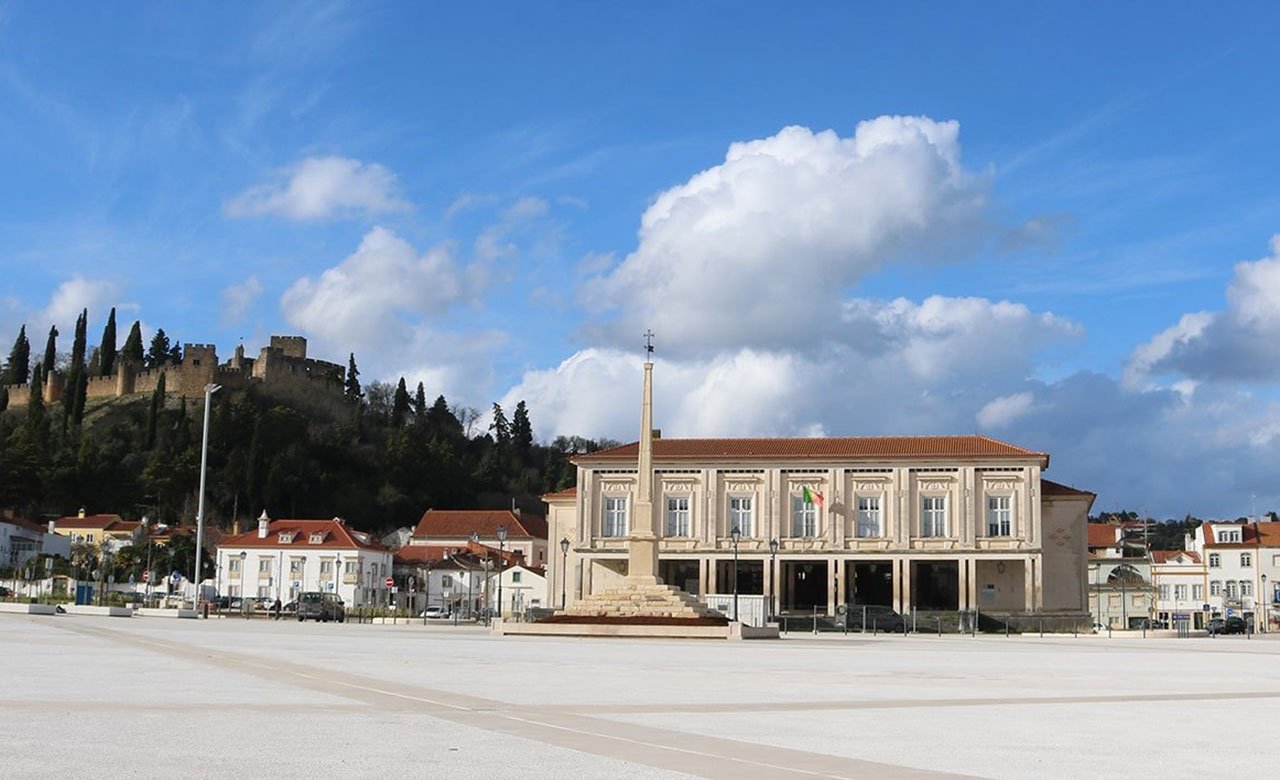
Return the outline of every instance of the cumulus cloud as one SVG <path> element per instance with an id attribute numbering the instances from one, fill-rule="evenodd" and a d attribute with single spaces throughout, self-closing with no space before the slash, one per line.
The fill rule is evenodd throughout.
<path id="1" fill-rule="evenodd" d="M 642 216 L 638 247 L 616 268 L 586 285 L 585 302 L 614 323 L 609 336 L 637 333 L 658 322 L 678 349 L 692 351 L 744 346 L 774 348 L 804 344 L 835 335 L 844 292 L 867 273 L 898 257 L 938 256 L 943 245 L 951 256 L 966 257 L 972 244 L 989 230 L 987 182 L 961 166 L 957 124 L 920 117 L 882 117 L 859 124 L 852 138 L 792 126 L 769 138 L 732 144 L 723 162 L 660 194 Z"/>
<path id="2" fill-rule="evenodd" d="M 77 275 L 61 283 L 54 291 L 48 304 L 38 317 L 43 325 L 56 324 L 63 330 L 74 323 L 83 309 L 88 309 L 92 318 L 99 315 L 105 320 L 106 312 L 114 302 L 118 289 L 115 283 L 107 280 L 91 279 Z"/>
<path id="3" fill-rule="evenodd" d="M 1197 312 L 1186 314 L 1176 323 L 1133 351 L 1125 368 L 1125 382 L 1131 386 L 1139 386 L 1155 375 L 1174 374 L 1201 380 L 1273 380 L 1280 377 L 1280 352 L 1275 345 L 1280 342 L 1280 234 L 1271 239 L 1271 256 L 1255 261 L 1238 263 L 1226 292 L 1227 304 L 1224 310 L 1216 312 Z"/>
<path id="4" fill-rule="evenodd" d="M 401 196 L 393 173 L 381 165 L 348 158 L 331 156 L 307 158 L 292 166 L 278 171 L 273 180 L 249 188 L 224 204 L 224 213 L 231 217 L 273 215 L 295 220 L 311 220 L 379 214 L 406 210 L 411 207 Z"/>
<path id="5" fill-rule="evenodd" d="M 1030 412 L 1034 403 L 1034 395 L 1030 392 L 1022 392 L 999 397 L 984 405 L 977 413 L 976 418 L 978 423 L 982 428 L 995 429 L 1006 427 L 1012 422 Z"/>
<path id="6" fill-rule="evenodd" d="M 322 272 L 318 278 L 303 277 L 289 287 L 281 299 L 282 312 L 290 323 L 306 332 L 336 343 L 377 346 L 402 342 L 411 328 L 405 317 L 430 317 L 442 313 L 463 294 L 462 275 L 455 262 L 449 245 L 436 246 L 421 254 L 409 243 L 386 228 L 375 227 L 365 235 L 356 251 L 338 264 Z"/>
<path id="7" fill-rule="evenodd" d="M 228 325 L 243 320 L 248 313 L 251 307 L 263 290 L 262 284 L 255 275 L 251 275 L 243 281 L 226 287 L 221 294 L 222 304 L 221 318 L 224 325 Z"/>

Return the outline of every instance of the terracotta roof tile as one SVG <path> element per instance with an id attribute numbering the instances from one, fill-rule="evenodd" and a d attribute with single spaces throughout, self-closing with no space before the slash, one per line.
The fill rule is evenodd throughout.
<path id="1" fill-rule="evenodd" d="M 1047 466 L 1049 456 L 1045 453 L 1029 450 L 983 436 L 966 435 L 962 436 L 897 436 L 873 437 L 807 438 L 654 439 L 654 460 L 771 460 L 778 459 L 824 461 L 849 460 L 890 460 L 932 458 L 1039 459 Z M 635 461 L 638 457 L 638 441 L 612 448 L 574 457 L 573 462 L 586 464 L 617 461 Z"/>
<path id="2" fill-rule="evenodd" d="M 82 517 L 76 516 L 61 517 L 56 520 L 56 528 L 95 529 L 106 529 L 114 524 L 125 522 L 122 517 L 116 514 L 95 514 Z M 133 526 L 137 526 L 136 520 Z"/>
<path id="3" fill-rule="evenodd" d="M 1096 494 L 1090 491 L 1082 490 L 1049 480 L 1041 478 L 1041 496 L 1088 496 L 1096 498 Z"/>
<path id="4" fill-rule="evenodd" d="M 1196 564 L 1202 562 L 1199 555 L 1196 551 L 1174 550 L 1152 550 L 1153 561 L 1160 564 L 1167 563 L 1179 556 L 1184 556 Z"/>
<path id="5" fill-rule="evenodd" d="M 1119 527 L 1115 525 L 1096 523 L 1087 523 L 1088 541 L 1087 546 L 1091 548 L 1114 547 L 1119 544 L 1118 537 Z"/>
<path id="6" fill-rule="evenodd" d="M 548 531 L 545 518 L 525 513 L 517 513 L 510 510 L 441 510 L 429 509 L 423 515 L 413 532 L 413 537 L 420 538 L 442 537 L 449 538 L 465 538 L 473 533 L 482 538 L 496 538 L 498 526 L 506 526 L 508 538 L 527 538 L 546 539 Z"/>
<path id="7" fill-rule="evenodd" d="M 544 501 L 548 500 L 567 499 L 576 498 L 577 494 L 577 488 L 575 486 L 564 490 L 542 495 L 541 497 Z"/>
<path id="8" fill-rule="evenodd" d="M 307 549 L 362 549 L 376 551 L 387 551 L 386 547 L 370 535 L 351 528 L 344 523 L 332 520 L 276 520 L 270 521 L 266 538 L 259 538 L 257 528 L 241 534 L 223 536 L 218 543 L 218 547 L 273 548 L 295 549 L 301 552 Z M 312 533 L 323 533 L 323 542 L 313 545 L 310 541 Z M 290 542 L 281 542 L 279 537 L 282 532 L 295 532 Z"/>

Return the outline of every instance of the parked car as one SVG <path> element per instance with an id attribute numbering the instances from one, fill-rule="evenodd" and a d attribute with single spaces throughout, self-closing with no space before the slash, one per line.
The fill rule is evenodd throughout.
<path id="1" fill-rule="evenodd" d="M 13 591 L 8 587 L 4 586 L 0 586 L 0 598 L 8 598 L 13 596 Z"/>
<path id="2" fill-rule="evenodd" d="M 1223 634 L 1241 634 L 1246 633 L 1247 627 L 1246 621 L 1240 617 L 1232 616 L 1225 619 Z"/>
<path id="3" fill-rule="evenodd" d="M 1100 622 L 1095 622 L 1092 624 L 1092 628 L 1095 633 L 1103 633 L 1108 631 L 1108 626 Z"/>
<path id="4" fill-rule="evenodd" d="M 848 604 L 843 618 L 848 629 L 861 631 L 864 627 L 868 630 L 895 632 L 902 632 L 905 625 L 905 618 L 887 606 Z M 836 624 L 841 625 L 839 615 Z"/>
<path id="5" fill-rule="evenodd" d="M 429 606 L 419 615 L 428 619 L 448 619 L 451 615 L 447 608 L 443 606 Z"/>
<path id="6" fill-rule="evenodd" d="M 1225 628 L 1226 621 L 1221 618 L 1211 618 L 1206 625 L 1207 632 L 1211 635 L 1226 633 Z"/>
<path id="7" fill-rule="evenodd" d="M 299 622 L 309 619 L 326 622 L 332 620 L 343 622 L 345 618 L 345 611 L 343 603 L 333 594 L 318 592 L 305 592 L 299 595 L 297 602 L 297 618 Z"/>

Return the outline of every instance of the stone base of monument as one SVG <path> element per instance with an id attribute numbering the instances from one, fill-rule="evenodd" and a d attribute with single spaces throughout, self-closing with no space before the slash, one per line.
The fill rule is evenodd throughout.
<path id="1" fill-rule="evenodd" d="M 551 617 L 533 623 L 510 623 L 502 620 L 495 624 L 494 632 L 503 635 L 633 637 L 735 639 L 778 638 L 777 626 L 753 627 L 726 618 L 709 610 L 707 606 L 677 587 L 654 583 L 628 583 L 589 596 Z"/>

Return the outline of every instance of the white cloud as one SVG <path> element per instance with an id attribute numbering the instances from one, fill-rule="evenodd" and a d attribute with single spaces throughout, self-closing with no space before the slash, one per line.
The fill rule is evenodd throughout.
<path id="1" fill-rule="evenodd" d="M 386 348 L 404 341 L 412 330 L 411 319 L 435 316 L 443 312 L 463 295 L 462 276 L 454 261 L 449 245 L 440 245 L 420 254 L 406 241 L 385 228 L 375 227 L 365 235 L 356 251 L 337 265 L 327 269 L 316 280 L 306 276 L 290 286 L 280 301 L 284 316 L 294 326 L 333 343 Z"/>
<path id="2" fill-rule="evenodd" d="M 1163 331 L 1133 351 L 1125 368 L 1125 382 L 1132 386 L 1140 385 L 1154 375 L 1171 374 L 1202 380 L 1273 380 L 1280 377 L 1280 352 L 1275 345 L 1280 342 L 1280 234 L 1271 239 L 1271 256 L 1255 261 L 1238 263 L 1226 292 L 1227 308 L 1218 312 L 1197 312 L 1184 315 L 1177 324 Z"/>
<path id="3" fill-rule="evenodd" d="M 1034 403 L 1034 394 L 1026 391 L 1010 395 L 998 397 L 985 405 L 977 412 L 976 419 L 981 428 L 994 429 L 1006 427 L 1015 420 L 1026 415 L 1031 410 Z"/>
<path id="4" fill-rule="evenodd" d="M 262 284 L 255 275 L 251 275 L 241 282 L 229 286 L 222 291 L 222 314 L 221 318 L 224 325 L 230 324 L 243 320 L 249 312 L 250 308 L 263 290 Z"/>
<path id="5" fill-rule="evenodd" d="M 646 327 L 661 328 L 682 353 L 741 346 L 773 348 L 807 344 L 836 335 L 843 292 L 867 273 L 898 257 L 936 256 L 943 245 L 952 257 L 966 257 L 973 243 L 988 231 L 986 181 L 961 167 L 957 124 L 920 117 L 883 117 L 859 124 L 852 138 L 790 126 L 770 138 L 731 145 L 723 162 L 660 194 L 642 216 L 639 245 L 615 270 L 588 283 L 584 300 L 602 314 L 615 319 L 608 331 L 612 340 L 625 332 L 627 344 Z"/>
<path id="6" fill-rule="evenodd" d="M 274 215 L 296 220 L 310 220 L 378 214 L 408 210 L 411 205 L 401 198 L 394 173 L 376 163 L 365 163 L 354 159 L 331 156 L 306 158 L 295 165 L 278 172 L 275 180 L 251 187 L 225 203 L 223 212 L 232 217 Z"/>
<path id="7" fill-rule="evenodd" d="M 38 317 L 45 331 L 50 324 L 57 324 L 61 332 L 69 332 L 82 310 L 89 309 L 91 320 L 100 317 L 105 321 L 107 311 L 113 304 L 118 289 L 116 283 L 106 280 L 90 279 L 77 275 L 61 283 L 54 291 L 48 304 Z"/>

